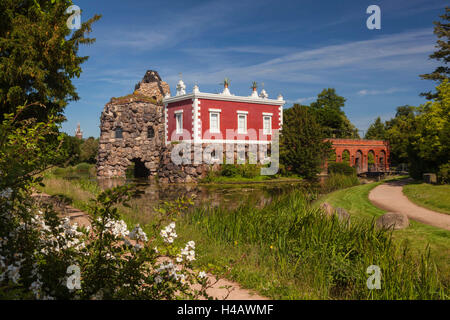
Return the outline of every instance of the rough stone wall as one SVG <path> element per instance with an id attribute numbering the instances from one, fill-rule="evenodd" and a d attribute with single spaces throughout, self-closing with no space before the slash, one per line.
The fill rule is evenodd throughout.
<path id="1" fill-rule="evenodd" d="M 141 82 L 138 83 L 135 88 L 135 92 L 156 100 L 157 101 L 161 101 L 164 96 L 168 93 L 170 93 L 170 88 L 168 84 L 162 80 L 157 72 L 152 70 L 148 70 L 144 76 Z"/>
<path id="2" fill-rule="evenodd" d="M 125 177 L 126 168 L 131 165 L 135 159 L 143 162 L 146 168 L 150 170 L 150 176 L 154 176 L 157 174 L 161 152 L 164 145 L 164 126 L 163 107 L 144 101 L 136 101 L 131 98 L 128 102 L 111 102 L 105 105 L 104 111 L 101 116 L 101 123 L 100 127 L 101 131 L 97 164 L 97 177 Z M 123 138 L 119 139 L 115 137 L 115 129 L 119 127 L 122 129 Z M 154 131 L 154 137 L 150 139 L 147 137 L 148 127 L 152 127 Z"/>

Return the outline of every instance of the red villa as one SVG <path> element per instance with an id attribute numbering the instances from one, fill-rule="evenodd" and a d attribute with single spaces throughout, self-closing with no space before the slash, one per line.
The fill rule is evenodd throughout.
<path id="1" fill-rule="evenodd" d="M 205 93 L 200 91 L 197 85 L 194 86 L 192 93 L 186 93 L 184 82 L 179 80 L 176 95 L 172 97 L 168 94 L 163 98 L 165 122 L 165 144 L 181 140 L 194 143 L 243 144 L 270 144 L 273 130 L 281 129 L 282 123 L 284 99 L 280 94 L 277 99 L 269 99 L 268 95 L 264 89 L 258 94 L 254 87 L 251 96 L 236 96 L 231 94 L 226 83 L 223 92 L 219 94 Z"/>

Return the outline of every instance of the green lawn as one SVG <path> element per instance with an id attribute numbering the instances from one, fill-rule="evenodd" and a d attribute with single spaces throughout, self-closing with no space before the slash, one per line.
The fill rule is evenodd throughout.
<path id="1" fill-rule="evenodd" d="M 436 211 L 443 213 L 450 214 L 450 185 L 434 185 L 423 183 L 414 183 L 408 185 L 403 188 L 403 193 L 413 202 L 420 206 Z"/>
<path id="2" fill-rule="evenodd" d="M 410 220 L 410 226 L 406 229 L 394 231 L 394 239 L 408 243 L 413 252 L 421 252 L 429 245 L 432 257 L 434 258 L 445 278 L 450 281 L 450 262 L 448 257 L 450 256 L 450 231 L 445 230 Z M 317 201 L 317 205 L 326 201 L 334 207 L 340 207 L 346 209 L 350 214 L 353 219 L 374 219 L 386 212 L 374 206 L 368 199 L 368 195 L 371 190 L 383 182 L 375 182 L 336 191 L 324 196 Z"/>

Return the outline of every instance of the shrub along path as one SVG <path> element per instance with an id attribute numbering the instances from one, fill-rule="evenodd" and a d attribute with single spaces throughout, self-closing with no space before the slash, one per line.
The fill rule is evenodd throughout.
<path id="1" fill-rule="evenodd" d="M 402 192 L 403 186 L 407 184 L 412 180 L 407 179 L 401 180 L 389 181 L 374 188 L 369 194 L 369 200 L 376 206 L 387 211 L 406 214 L 409 218 L 429 225 L 448 230 L 450 230 L 450 215 L 437 212 L 421 207 L 411 202 Z"/>
<path id="2" fill-rule="evenodd" d="M 216 279 L 212 274 L 207 274 L 208 280 L 211 286 L 207 291 L 208 294 L 215 299 L 236 300 L 267 300 L 267 298 L 258 295 L 248 290 L 241 288 L 239 284 L 225 279 Z M 90 226 L 90 222 L 88 214 L 76 208 L 70 206 L 61 201 L 59 201 L 50 195 L 43 193 L 33 193 L 32 197 L 36 198 L 39 202 L 49 204 L 49 203 L 53 204 L 56 210 L 61 213 L 61 215 L 69 218 L 72 223 L 76 223 L 81 226 Z"/>

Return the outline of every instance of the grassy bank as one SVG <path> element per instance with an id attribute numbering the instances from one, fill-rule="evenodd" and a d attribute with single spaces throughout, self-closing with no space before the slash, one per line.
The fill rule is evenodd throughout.
<path id="1" fill-rule="evenodd" d="M 436 211 L 443 213 L 450 214 L 450 185 L 433 185 L 424 183 L 416 182 L 403 187 L 403 193 L 413 202 L 420 206 Z"/>
<path id="2" fill-rule="evenodd" d="M 195 240 L 197 249 L 197 266 L 238 282 L 244 287 L 253 289 L 265 296 L 276 299 L 415 299 L 448 298 L 448 291 L 440 283 L 432 261 L 426 256 L 422 257 L 415 252 L 404 251 L 400 241 L 391 242 L 391 233 L 376 230 L 366 219 L 355 219 L 349 226 L 336 220 L 323 217 L 317 208 L 310 205 L 303 192 L 298 191 L 283 196 L 261 209 L 257 209 L 250 203 L 235 210 L 223 208 L 209 209 L 195 209 L 191 212 L 178 218 L 177 223 L 178 242 L 182 243 L 189 240 Z M 45 179 L 46 187 L 42 190 L 51 194 L 63 194 L 72 199 L 73 205 L 82 209 L 97 191 L 88 184 L 52 177 Z M 152 229 L 152 219 L 150 215 L 143 213 L 138 198 L 131 203 L 131 208 L 120 208 L 121 214 L 130 225 L 134 223 L 149 224 L 143 228 L 148 232 Z M 380 266 L 383 271 L 382 290 L 368 290 L 366 286 L 367 275 L 366 268 L 373 264 Z M 370 186 L 364 185 L 347 189 L 343 191 Z M 425 233 L 421 236 L 428 236 L 427 230 L 420 229 Z M 369 211 L 367 217 L 373 216 Z"/>
<path id="3" fill-rule="evenodd" d="M 425 255 L 418 257 L 399 243 L 391 240 L 391 233 L 375 229 L 372 223 L 362 220 L 353 222 L 349 225 L 323 216 L 319 210 L 310 206 L 304 198 L 303 193 L 294 192 L 284 196 L 262 209 L 256 209 L 251 205 L 243 206 L 236 210 L 228 210 L 224 208 L 208 209 L 197 209 L 182 220 L 183 229 L 190 235 L 199 235 L 200 263 L 204 266 L 216 267 L 218 272 L 224 274 L 228 271 L 231 278 L 246 287 L 256 289 L 259 293 L 275 299 L 424 299 L 444 297 L 444 289 L 440 286 L 433 262 Z M 365 270 L 372 264 L 380 266 L 384 279 L 382 289 L 374 291 L 368 290 L 366 286 L 367 275 Z M 226 266 L 235 264 L 231 270 L 227 270 Z"/>
<path id="4" fill-rule="evenodd" d="M 417 255 L 425 250 L 429 245 L 432 257 L 435 260 L 442 275 L 450 282 L 450 265 L 448 258 L 450 255 L 450 232 L 445 230 L 430 226 L 410 220 L 410 226 L 406 229 L 394 231 L 393 238 L 399 242 L 407 243 L 410 247 L 413 254 Z M 368 199 L 368 195 L 371 190 L 383 182 L 376 182 L 333 192 L 324 196 L 318 200 L 317 205 L 324 202 L 328 202 L 334 207 L 340 207 L 346 209 L 350 214 L 353 220 L 364 221 L 369 221 L 385 213 L 384 211 L 374 206 Z"/>

